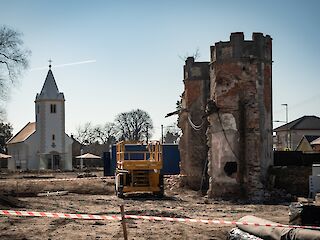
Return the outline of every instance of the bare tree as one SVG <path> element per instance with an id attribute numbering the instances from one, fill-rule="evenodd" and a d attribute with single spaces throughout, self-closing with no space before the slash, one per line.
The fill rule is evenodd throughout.
<path id="1" fill-rule="evenodd" d="M 85 145 L 89 145 L 94 143 L 97 144 L 105 144 L 109 145 L 114 144 L 116 140 L 115 141 L 114 124 L 112 123 L 106 123 L 103 125 L 94 125 L 90 122 L 88 122 L 83 125 L 77 127 L 76 133 L 73 137 L 82 144 Z"/>
<path id="2" fill-rule="evenodd" d="M 186 61 L 188 57 L 193 57 L 195 61 L 196 60 L 199 59 L 201 55 L 200 56 L 200 52 L 199 48 L 197 48 L 194 53 L 190 55 L 188 52 L 183 56 L 179 55 L 178 56 L 181 60 Z"/>
<path id="3" fill-rule="evenodd" d="M 0 122 L 0 153 L 6 153 L 6 148 L 5 146 L 7 141 L 13 136 L 12 133 L 13 129 L 11 124 L 9 123 Z"/>
<path id="4" fill-rule="evenodd" d="M 78 126 L 77 130 L 76 131 L 76 135 L 75 133 L 74 138 L 82 144 L 84 145 L 88 145 L 94 143 L 96 139 L 95 138 L 94 128 L 91 122 L 87 122 L 82 126 Z"/>
<path id="5" fill-rule="evenodd" d="M 23 47 L 22 34 L 6 26 L 0 26 L 0 97 L 1 97 L 0 101 L 4 101 L 7 99 L 10 85 L 15 84 L 22 71 L 28 67 L 28 58 L 31 52 Z M 5 112 L 2 105 L 0 108 L 0 113 L 3 118 Z"/>
<path id="6" fill-rule="evenodd" d="M 102 144 L 112 144 L 115 142 L 114 123 L 110 123 L 108 122 L 103 125 L 98 125 L 93 129 L 96 140 L 100 142 Z"/>
<path id="7" fill-rule="evenodd" d="M 140 109 L 136 109 L 131 111 L 118 114 L 115 120 L 115 123 L 106 123 L 103 125 L 94 125 L 90 122 L 85 123 L 84 125 L 78 127 L 73 137 L 83 145 L 98 144 L 105 144 L 110 145 L 116 142 L 116 140 L 131 140 L 140 141 L 151 138 L 153 127 L 152 121 L 148 113 Z"/>
<path id="8" fill-rule="evenodd" d="M 0 102 L 0 121 L 4 121 L 6 112 L 5 111 L 4 105 L 3 107 Z M 0 95 L 2 94 L 1 92 Z M 0 88 L 1 90 L 1 86 Z"/>
<path id="9" fill-rule="evenodd" d="M 138 109 L 127 112 L 120 113 L 116 118 L 115 121 L 115 128 L 118 134 L 118 140 L 127 140 L 140 141 L 148 139 L 152 136 L 153 125 L 152 120 L 148 113 L 142 110 Z"/>

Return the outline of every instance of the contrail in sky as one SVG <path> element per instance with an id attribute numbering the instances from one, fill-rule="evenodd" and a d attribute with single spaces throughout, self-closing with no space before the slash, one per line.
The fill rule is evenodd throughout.
<path id="1" fill-rule="evenodd" d="M 95 60 L 85 60 L 87 61 L 82 61 L 70 63 L 56 65 L 52 65 L 52 68 L 56 68 L 61 67 L 70 66 L 84 64 L 90 63 L 94 63 L 97 61 Z M 33 71 L 46 69 L 49 67 L 40 67 L 38 68 L 31 68 L 30 71 Z"/>

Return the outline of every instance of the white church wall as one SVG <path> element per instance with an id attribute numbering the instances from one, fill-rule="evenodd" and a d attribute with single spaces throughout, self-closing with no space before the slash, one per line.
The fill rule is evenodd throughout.
<path id="1" fill-rule="evenodd" d="M 63 102 L 59 101 L 48 101 L 46 104 L 45 111 L 46 119 L 45 126 L 44 131 L 45 129 L 45 152 L 49 153 L 50 152 L 55 151 L 63 153 L 64 152 L 63 139 L 64 131 L 63 110 L 64 112 L 63 106 Z M 56 104 L 56 113 L 51 113 L 50 110 L 50 105 L 52 104 Z M 54 136 L 54 141 L 53 138 L 53 134 Z"/>
<path id="2" fill-rule="evenodd" d="M 27 157 L 28 151 L 27 153 L 27 148 L 24 142 L 20 142 L 20 143 L 11 144 L 8 148 L 8 154 L 12 156 L 12 157 L 8 163 L 8 169 L 11 170 L 17 170 L 21 169 L 22 170 L 26 170 L 27 168 Z"/>
<path id="3" fill-rule="evenodd" d="M 67 170 L 72 170 L 73 166 L 72 165 L 72 145 L 73 141 L 70 137 L 65 134 L 65 144 L 66 142 L 65 146 L 66 150 L 65 159 L 65 164 L 64 169 Z"/>
<path id="4" fill-rule="evenodd" d="M 9 147 L 8 145 L 8 154 L 12 156 L 12 157 L 8 159 L 8 169 L 12 171 L 14 171 L 16 168 L 16 162 L 15 147 L 12 143 Z"/>
<path id="5" fill-rule="evenodd" d="M 40 154 L 39 157 L 39 170 L 42 170 L 47 169 L 47 160 L 45 156 L 46 155 Z"/>
<path id="6" fill-rule="evenodd" d="M 35 170 L 39 169 L 39 146 L 38 141 L 39 143 L 39 137 L 37 133 L 38 132 L 36 132 L 32 134 L 25 142 L 28 148 L 28 157 L 27 168 L 30 170 Z"/>

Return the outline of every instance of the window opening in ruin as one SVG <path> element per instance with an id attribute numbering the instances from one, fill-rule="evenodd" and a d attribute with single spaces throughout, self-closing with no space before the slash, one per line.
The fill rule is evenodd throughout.
<path id="1" fill-rule="evenodd" d="M 224 167 L 224 170 L 227 175 L 227 176 L 232 177 L 233 174 L 237 172 L 237 162 L 227 162 Z"/>

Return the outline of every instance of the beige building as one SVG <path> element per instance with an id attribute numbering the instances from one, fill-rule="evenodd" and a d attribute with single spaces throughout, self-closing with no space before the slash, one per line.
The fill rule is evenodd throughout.
<path id="1" fill-rule="evenodd" d="M 310 136 L 306 135 L 308 136 L 303 136 L 298 145 L 296 149 L 294 150 L 299 151 L 301 151 L 305 153 L 311 153 L 315 152 L 314 146 L 311 144 L 312 142 L 320 137 L 319 135 L 314 136 Z"/>
<path id="2" fill-rule="evenodd" d="M 296 150 L 303 136 L 313 136 L 317 135 L 320 136 L 320 118 L 316 116 L 304 116 L 281 126 L 273 130 L 276 134 L 276 150 L 280 151 L 283 150 Z"/>
<path id="3" fill-rule="evenodd" d="M 316 152 L 320 152 L 320 137 L 310 143 L 315 153 Z"/>
<path id="4" fill-rule="evenodd" d="M 72 170 L 72 145 L 73 141 L 69 136 L 65 134 L 65 101 L 64 94 L 59 91 L 51 69 L 51 64 L 40 94 L 36 94 L 35 105 L 35 122 L 30 122 L 7 142 L 8 153 L 13 157 L 8 160 L 8 170 L 14 170 L 18 169 L 25 170 L 58 169 L 65 170 Z"/>

